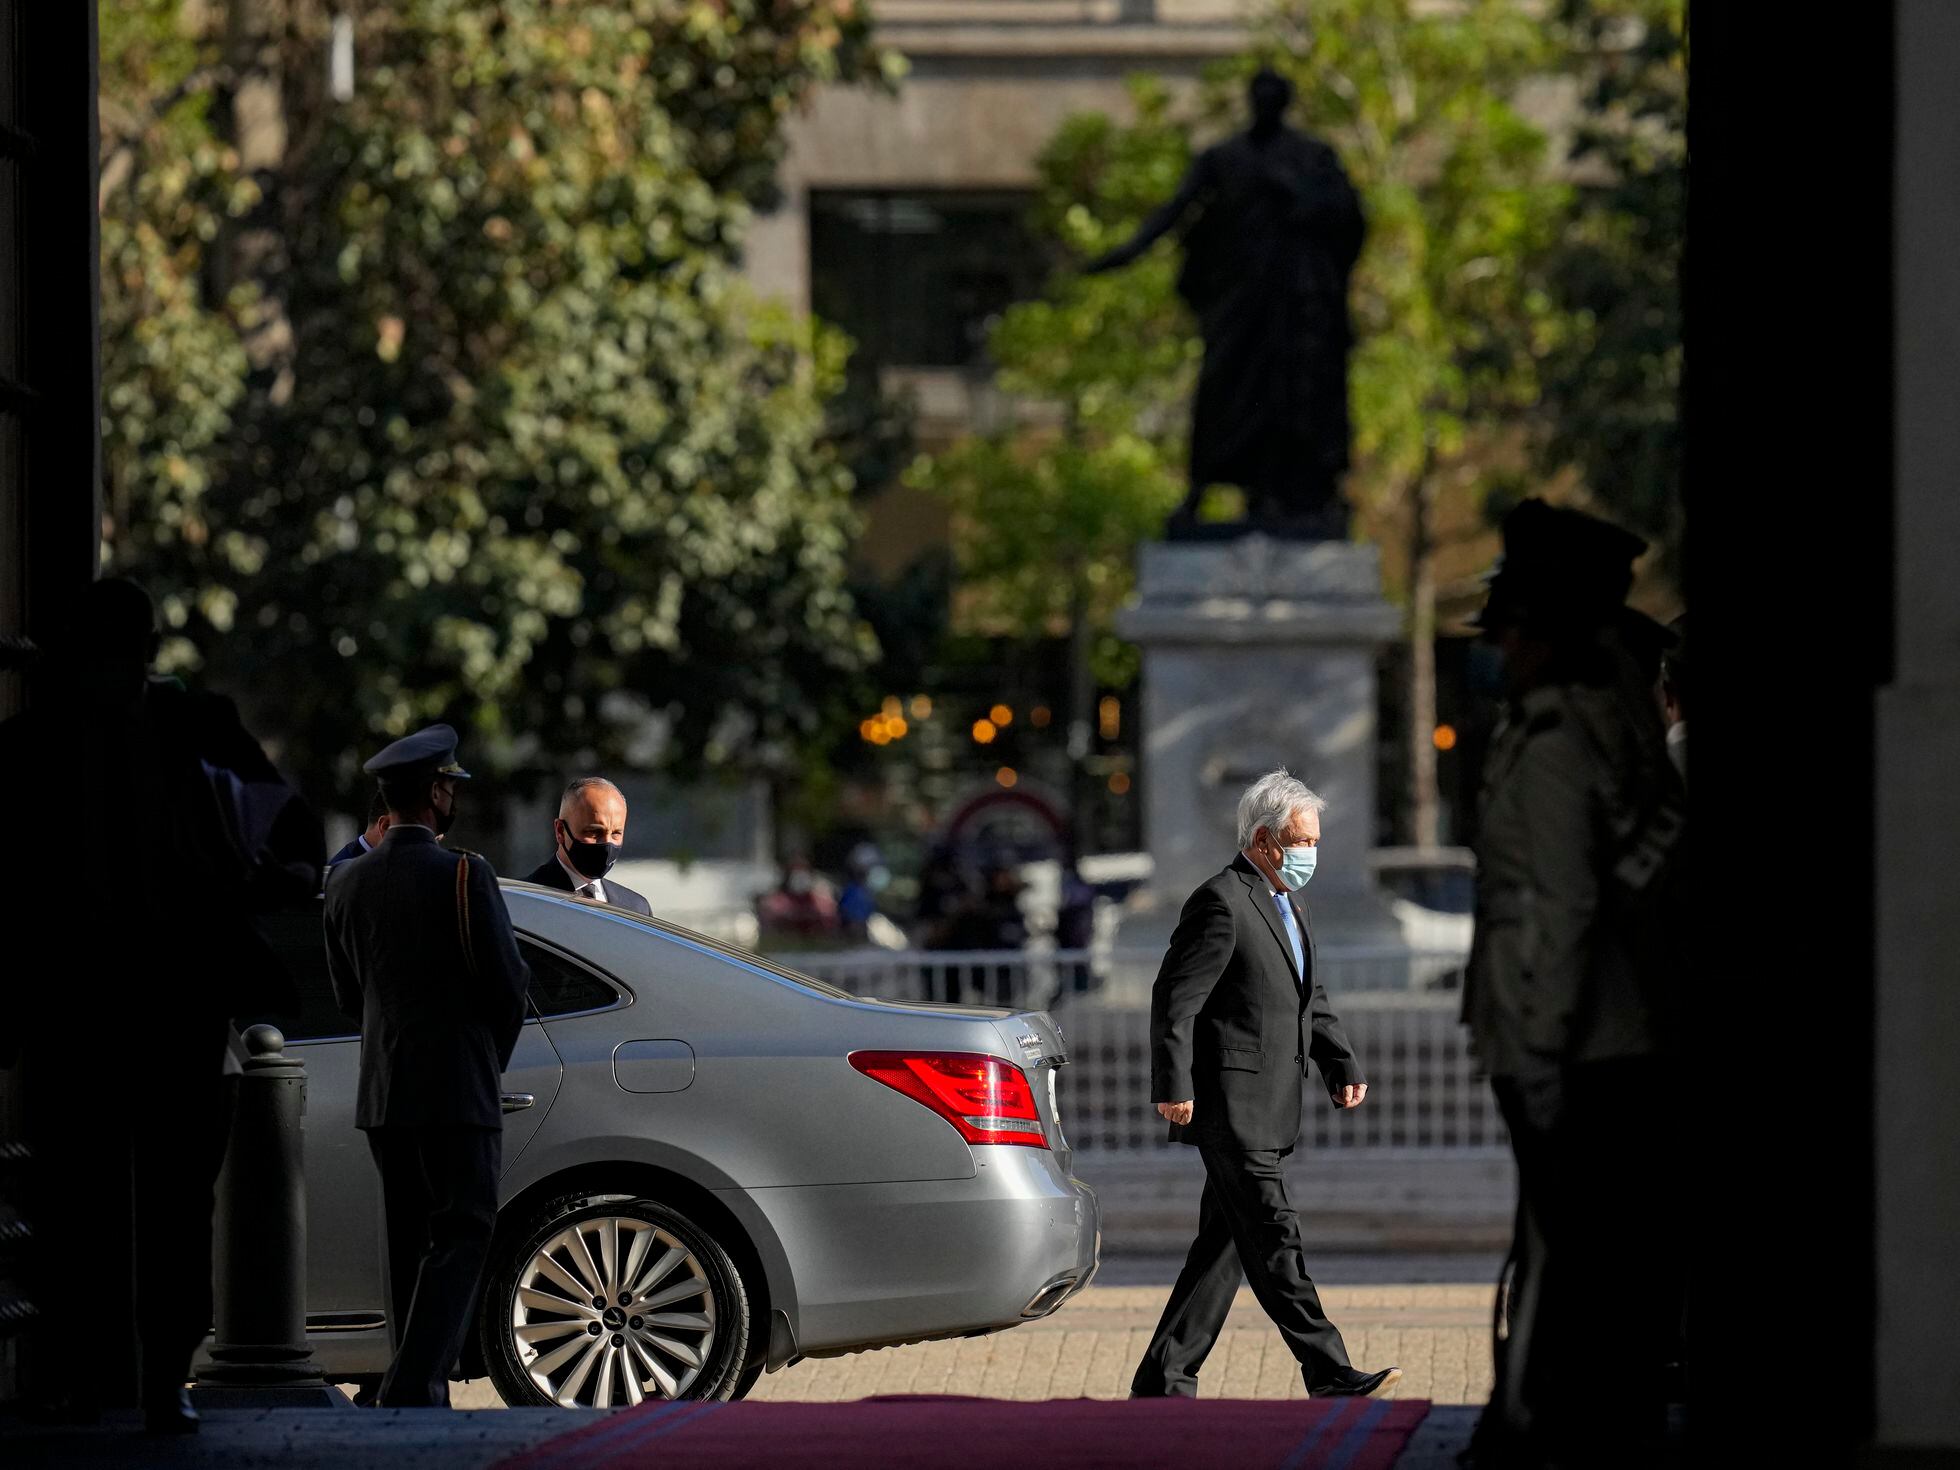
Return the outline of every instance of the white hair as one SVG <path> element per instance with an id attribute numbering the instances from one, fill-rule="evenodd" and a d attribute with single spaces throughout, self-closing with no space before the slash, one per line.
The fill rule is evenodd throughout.
<path id="1" fill-rule="evenodd" d="M 1276 839 L 1297 811 L 1304 810 L 1316 813 L 1325 810 L 1325 800 L 1283 767 L 1267 773 L 1248 787 L 1239 800 L 1237 810 L 1238 844 L 1241 849 L 1250 848 L 1257 830 L 1264 826 Z"/>

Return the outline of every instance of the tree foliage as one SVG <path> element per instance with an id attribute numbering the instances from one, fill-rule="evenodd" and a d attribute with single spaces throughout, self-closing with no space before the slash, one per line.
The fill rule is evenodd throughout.
<path id="1" fill-rule="evenodd" d="M 846 345 L 832 332 L 754 303 L 738 280 L 739 252 L 754 201 L 768 189 L 787 113 L 816 83 L 877 75 L 862 13 L 834 0 L 402 0 L 353 6 L 360 62 L 355 96 L 342 104 L 308 90 L 324 50 L 324 14 L 291 0 L 280 32 L 289 143 L 277 169 L 223 197 L 225 149 L 209 90 L 179 104 L 211 179 L 182 181 L 168 202 L 135 191 L 115 201 L 134 244 L 105 230 L 105 259 L 164 259 L 167 270 L 111 270 L 104 295 L 112 474 L 131 488 L 132 512 L 111 535 L 111 558 L 159 587 L 176 634 L 175 657 L 252 696 L 296 768 L 345 780 L 363 749 L 438 716 L 465 726 L 475 761 L 517 772 L 584 752 L 714 766 L 779 762 L 817 727 L 829 686 L 874 651 L 845 589 L 850 477 L 824 436 L 823 404 L 841 381 Z M 155 0 L 105 0 L 104 71 L 164 94 L 205 57 L 144 49 L 159 17 L 183 33 L 184 15 Z M 223 273 L 224 215 L 257 205 L 251 221 L 280 235 L 274 264 L 217 302 L 199 284 Z M 240 361 L 240 335 L 274 305 L 291 327 L 287 358 L 271 366 Z M 202 353 L 140 347 L 146 332 L 195 340 Z M 153 149 L 181 159 L 184 138 Z"/>
<path id="2" fill-rule="evenodd" d="M 1023 408 L 1038 407 L 1033 420 L 971 435 L 913 467 L 913 480 L 946 496 L 954 509 L 956 550 L 970 620 L 993 631 L 1034 637 L 1062 631 L 1084 616 L 1098 638 L 1097 671 L 1108 682 L 1126 682 L 1128 655 L 1108 634 L 1114 613 L 1130 596 L 1134 547 L 1156 533 L 1181 496 L 1185 398 L 1194 376 L 1198 350 L 1187 315 L 1172 289 L 1174 261 L 1160 253 L 1121 276 L 1083 277 L 1077 267 L 1126 237 L 1153 206 L 1175 188 L 1191 156 L 1189 136 L 1161 85 L 1142 79 L 1132 86 L 1138 116 L 1125 126 L 1097 113 L 1069 119 L 1041 155 L 1033 224 L 1062 260 L 1042 299 L 1009 308 L 989 337 L 999 388 Z"/>
<path id="3" fill-rule="evenodd" d="M 1686 205 L 1686 0 L 1564 0 L 1558 14 L 1569 67 L 1579 80 L 1581 112 L 1571 151 L 1574 165 L 1585 179 L 1553 273 L 1554 291 L 1576 323 L 1545 372 L 1552 432 L 1545 443 L 1545 464 L 1578 466 L 1588 488 L 1608 512 L 1659 543 L 1659 571 L 1677 576 L 1681 532 L 1679 394 L 1682 357 L 1682 318 L 1679 277 Z"/>

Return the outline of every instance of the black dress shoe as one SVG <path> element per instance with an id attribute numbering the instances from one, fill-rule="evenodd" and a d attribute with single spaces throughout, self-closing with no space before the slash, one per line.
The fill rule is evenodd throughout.
<path id="1" fill-rule="evenodd" d="M 1350 1367 L 1341 1370 L 1330 1378 L 1307 1386 L 1311 1397 L 1349 1396 L 1377 1398 L 1398 1383 L 1402 1372 L 1398 1367 L 1391 1367 L 1372 1374 Z"/>
<path id="2" fill-rule="evenodd" d="M 160 1393 L 146 1396 L 144 1403 L 144 1421 L 146 1431 L 153 1434 L 188 1434 L 197 1432 L 200 1424 L 199 1416 L 192 1403 L 188 1389 L 180 1387 Z"/>

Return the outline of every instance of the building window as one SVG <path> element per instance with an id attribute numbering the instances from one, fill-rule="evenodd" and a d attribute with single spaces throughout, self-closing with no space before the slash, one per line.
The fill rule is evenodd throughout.
<path id="1" fill-rule="evenodd" d="M 960 368 L 983 361 L 988 329 L 1008 306 L 1038 295 L 1049 265 L 1045 249 L 1028 228 L 1029 196 L 1023 193 L 934 191 L 916 193 L 815 191 L 810 200 L 812 304 L 817 315 L 843 328 L 857 341 L 860 362 L 875 368 Z"/>

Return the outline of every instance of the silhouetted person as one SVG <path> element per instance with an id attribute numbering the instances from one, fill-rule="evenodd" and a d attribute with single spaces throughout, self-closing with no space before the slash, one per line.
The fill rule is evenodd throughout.
<path id="1" fill-rule="evenodd" d="M 609 877 L 623 847 L 628 811 L 624 795 L 615 784 L 601 777 L 583 777 L 570 782 L 564 792 L 553 824 L 554 854 L 526 876 L 526 880 L 651 917 L 651 906 L 642 895 Z"/>
<path id="2" fill-rule="evenodd" d="M 438 724 L 393 743 L 363 767 L 377 778 L 393 820 L 375 853 L 332 869 L 326 887 L 324 944 L 337 1004 L 360 1022 L 361 1050 L 356 1126 L 366 1132 L 382 1185 L 393 1357 L 374 1401 L 381 1406 L 444 1406 L 496 1220 L 502 1157 L 500 1079 L 519 1037 L 529 979 L 493 869 L 482 856 L 443 846 L 441 839 L 456 815 L 457 783 L 469 777 L 457 762 L 455 730 Z"/>
<path id="3" fill-rule="evenodd" d="M 371 799 L 367 815 L 367 824 L 363 831 L 335 852 L 329 859 L 330 866 L 365 855 L 379 845 L 386 832 L 390 820 L 385 801 L 377 790 Z"/>
<path id="4" fill-rule="evenodd" d="M 1520 1198 L 1496 1388 L 1478 1432 L 1477 1464 L 1499 1466 L 1642 1464 L 1654 1451 L 1665 1424 L 1662 1376 L 1678 1202 L 1667 1195 L 1668 1130 L 1683 1101 L 1672 1070 L 1678 969 L 1669 904 L 1684 830 L 1679 782 L 1667 758 L 1647 652 L 1630 646 L 1623 602 L 1640 539 L 1591 517 L 1528 500 L 1504 521 L 1504 555 L 1479 622 L 1503 653 L 1508 698 L 1486 762 L 1478 843 L 1476 927 L 1463 1010 L 1481 1066 L 1489 1073 L 1518 1164 Z"/>
<path id="5" fill-rule="evenodd" d="M 1196 1237 L 1133 1381 L 1132 1397 L 1197 1396 L 1197 1378 L 1242 1282 L 1247 1282 L 1299 1365 L 1310 1395 L 1375 1397 L 1400 1379 L 1398 1367 L 1368 1373 L 1351 1366 L 1340 1331 L 1326 1317 L 1306 1265 L 1298 1215 L 1288 1199 L 1282 1168 L 1302 1129 L 1302 1077 L 1311 1058 L 1338 1108 L 1359 1107 L 1368 1089 L 1354 1052 L 1315 974 L 1315 951 L 1306 911 L 1297 896 L 1317 868 L 1322 799 L 1285 770 L 1274 770 L 1246 789 L 1237 806 L 1238 856 L 1188 897 L 1153 989 L 1150 1021 L 1152 1098 L 1174 1141 L 1198 1146 L 1206 1177 Z"/>
<path id="6" fill-rule="evenodd" d="M 44 1314 L 33 1350 L 33 1397 L 52 1412 L 85 1418 L 128 1394 L 118 1369 L 117 1329 L 133 1315 L 139 1347 L 138 1390 L 149 1429 L 165 1433 L 197 1429 L 185 1388 L 194 1352 L 212 1324 L 212 1191 L 225 1153 L 234 1088 L 227 1039 L 231 1017 L 296 1009 L 292 979 L 253 926 L 253 912 L 317 892 L 323 844 L 317 819 L 290 793 L 229 700 L 148 675 L 159 643 L 152 602 L 137 583 L 109 578 L 88 588 L 73 622 L 59 631 L 33 708 L 0 727 L 0 769 L 13 790 L 7 809 L 31 840 L 6 856 L 4 882 L 16 955 L 10 990 L 36 1157 L 34 1295 Z M 249 853 L 233 839 L 218 782 L 236 779 L 272 796 L 277 817 Z"/>
<path id="7" fill-rule="evenodd" d="M 1205 346 L 1190 435 L 1189 494 L 1167 527 L 1172 538 L 1192 532 L 1201 495 L 1213 483 L 1243 487 L 1247 498 L 1247 529 L 1331 539 L 1345 537 L 1348 516 L 1339 485 L 1349 465 L 1348 356 L 1352 343 L 1347 286 L 1366 231 L 1359 200 L 1334 151 L 1326 143 L 1283 125 L 1293 88 L 1283 77 L 1263 69 L 1249 83 L 1251 127 L 1202 152 L 1172 199 L 1148 216 L 1130 241 L 1084 267 L 1091 274 L 1126 265 L 1187 219 L 1177 289 L 1197 317 Z"/>
<path id="8" fill-rule="evenodd" d="M 1092 963 L 1086 954 L 1094 941 L 1095 888 L 1082 877 L 1072 846 L 1064 856 L 1061 867 L 1054 939 L 1058 950 L 1076 952 L 1082 956 L 1063 962 L 1055 999 L 1058 1003 L 1064 994 L 1086 995 L 1095 985 Z"/>

